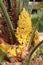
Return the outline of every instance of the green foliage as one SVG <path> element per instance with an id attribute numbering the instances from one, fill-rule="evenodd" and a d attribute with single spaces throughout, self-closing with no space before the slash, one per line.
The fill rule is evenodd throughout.
<path id="1" fill-rule="evenodd" d="M 43 49 L 43 43 L 40 47 L 40 49 Z"/>
<path id="2" fill-rule="evenodd" d="M 42 10 L 43 10 L 43 0 L 42 2 L 41 0 L 39 9 Z"/>
<path id="3" fill-rule="evenodd" d="M 3 57 L 1 55 L 0 57 L 0 61 L 3 61 Z"/>
<path id="4" fill-rule="evenodd" d="M 26 10 L 28 11 L 28 7 L 29 9 L 28 4 L 29 0 L 23 0 L 23 3 Z"/>
<path id="5" fill-rule="evenodd" d="M 37 14 L 35 14 L 37 13 L 33 14 L 32 19 L 33 26 L 36 26 L 34 25 L 38 22 L 38 18 L 39 20 L 42 14 L 42 11 L 38 10 Z M 43 32 L 43 28 L 42 30 L 43 26 L 43 17 L 41 20 L 41 23 L 39 23 L 38 28 L 39 32 Z"/>
<path id="6" fill-rule="evenodd" d="M 34 26 L 38 21 L 36 20 L 40 19 L 40 18 L 42 14 L 42 13 L 39 9 L 38 12 L 33 14 L 32 18 L 32 22 Z"/>
<path id="7" fill-rule="evenodd" d="M 43 57 L 43 54 L 39 51 L 36 52 L 38 58 Z"/>
<path id="8" fill-rule="evenodd" d="M 38 58 L 42 57 L 43 59 L 43 44 L 39 46 L 39 50 L 40 49 L 39 51 L 38 49 L 36 53 Z"/>
<path id="9" fill-rule="evenodd" d="M 24 8 L 28 11 L 29 8 L 28 5 L 29 0 L 18 0 L 17 3 L 17 15 L 19 15 L 23 7 L 26 7 Z"/>

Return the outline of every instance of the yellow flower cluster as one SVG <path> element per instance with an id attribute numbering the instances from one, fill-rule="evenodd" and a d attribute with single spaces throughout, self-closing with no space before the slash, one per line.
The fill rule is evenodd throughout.
<path id="1" fill-rule="evenodd" d="M 4 43 L 0 43 L 0 48 L 4 50 L 6 52 L 8 52 L 8 48 L 9 49 L 12 47 L 6 43 L 2 42 Z M 3 52 L 0 51 L 0 55 L 4 56 Z"/>
<path id="2" fill-rule="evenodd" d="M 21 53 L 23 49 L 25 46 L 23 45 L 19 45 L 17 49 L 17 53 Z"/>
<path id="3" fill-rule="evenodd" d="M 39 42 L 39 32 L 37 31 L 36 30 L 35 34 L 33 42 L 34 40 L 34 46 L 36 46 Z"/>
<path id="4" fill-rule="evenodd" d="M 17 24 L 18 26 L 16 30 L 16 34 L 15 34 L 17 38 L 17 40 L 18 40 L 20 44 L 24 44 L 29 42 L 28 41 L 30 38 L 32 30 L 32 25 L 31 18 L 29 14 L 25 9 L 24 7 L 23 9 L 20 15 L 19 14 L 19 19 Z M 36 45 L 39 41 L 39 32 L 37 30 L 35 33 L 34 39 L 33 42 L 34 40 L 34 45 Z"/>
<path id="5" fill-rule="evenodd" d="M 35 34 L 33 42 L 34 41 L 33 45 L 34 44 L 35 47 L 39 42 L 39 32 L 37 31 L 36 30 Z M 40 48 L 38 48 L 34 53 L 32 57 L 33 58 L 38 55 L 36 53 L 38 49 L 39 52 L 40 50 Z"/>
<path id="6" fill-rule="evenodd" d="M 1 43 L 0 45 L 0 49 L 1 48 L 5 51 L 12 56 L 17 56 L 17 54 L 21 53 L 23 48 L 24 48 L 24 45 L 20 45 L 16 48 L 17 47 L 11 47 L 9 44 L 5 43 Z M 0 55 L 4 56 L 4 55 L 0 50 Z"/>
<path id="7" fill-rule="evenodd" d="M 1 48 L 6 51 L 8 51 L 8 50 L 11 46 L 9 44 L 5 43 L 1 43 L 0 45 L 0 49 Z"/>
<path id="8" fill-rule="evenodd" d="M 24 7 L 23 9 L 20 15 L 19 14 L 19 19 L 17 25 L 18 23 L 17 31 L 16 29 L 16 34 L 15 34 L 17 38 L 17 39 L 21 45 L 23 42 L 23 44 L 28 42 L 28 40 L 30 37 L 31 31 L 32 33 L 32 24 L 30 16 L 26 10 L 25 9 Z"/>
<path id="9" fill-rule="evenodd" d="M 11 56 L 17 56 L 16 49 L 17 48 L 10 48 L 9 47 L 8 52 Z"/>

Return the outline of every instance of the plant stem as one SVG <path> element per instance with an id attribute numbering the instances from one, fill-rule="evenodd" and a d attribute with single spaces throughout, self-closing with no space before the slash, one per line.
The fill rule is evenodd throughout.
<path id="1" fill-rule="evenodd" d="M 1 48 L 0 47 L 0 51 L 4 54 L 5 54 L 5 55 L 8 59 L 9 61 L 11 59 L 10 55 L 5 51 Z"/>
<path id="2" fill-rule="evenodd" d="M 34 38 L 35 32 L 40 22 L 43 17 L 43 12 L 40 18 L 37 22 L 33 30 L 29 41 L 28 42 L 27 48 L 28 50 L 31 46 L 32 42 Z"/>
<path id="3" fill-rule="evenodd" d="M 17 7 L 17 15 L 21 14 L 20 13 L 20 2 L 22 1 L 18 0 L 17 4 L 18 2 Z"/>
<path id="4" fill-rule="evenodd" d="M 13 39 L 13 44 L 15 42 L 16 38 L 14 34 L 14 30 L 10 19 L 6 9 L 3 2 L 1 1 L 3 0 L 0 0 L 0 7 L 5 17 L 7 25 L 9 29 Z"/>
<path id="5" fill-rule="evenodd" d="M 31 60 L 32 56 L 37 49 L 43 42 L 43 39 L 42 41 L 38 43 L 38 44 L 32 51 L 28 57 L 26 61 L 26 65 L 30 65 Z"/>

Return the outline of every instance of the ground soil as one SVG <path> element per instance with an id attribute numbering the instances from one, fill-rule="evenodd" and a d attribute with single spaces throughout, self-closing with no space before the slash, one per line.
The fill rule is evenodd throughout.
<path id="1" fill-rule="evenodd" d="M 25 61 L 17 61 L 13 62 L 3 61 L 4 62 L 0 62 L 0 65 L 25 65 Z M 36 58 L 32 59 L 31 64 L 32 65 L 43 65 L 43 59 L 41 58 L 34 57 Z"/>

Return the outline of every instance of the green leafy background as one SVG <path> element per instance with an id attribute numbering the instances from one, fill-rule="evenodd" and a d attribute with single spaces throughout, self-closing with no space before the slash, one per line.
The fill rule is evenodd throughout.
<path id="1" fill-rule="evenodd" d="M 38 10 L 36 14 L 35 12 L 32 17 L 32 22 L 34 26 L 35 26 L 35 25 L 38 21 L 38 20 L 41 16 L 42 15 L 42 11 L 40 10 Z M 39 32 L 43 32 L 43 20 L 42 18 L 41 23 L 39 23 L 38 28 Z"/>

